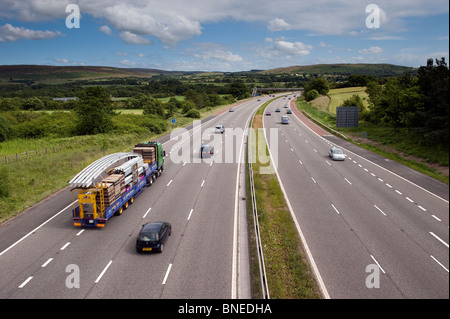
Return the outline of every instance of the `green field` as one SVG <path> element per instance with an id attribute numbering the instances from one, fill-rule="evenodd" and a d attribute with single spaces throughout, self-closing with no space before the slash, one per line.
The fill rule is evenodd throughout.
<path id="1" fill-rule="evenodd" d="M 329 108 L 329 112 L 333 114 L 336 114 L 336 108 L 340 106 L 341 106 L 344 101 L 349 99 L 354 95 L 359 95 L 363 100 L 366 107 L 368 107 L 368 94 L 364 91 L 366 91 L 366 87 L 352 87 L 350 88 L 334 89 L 330 91 L 328 95 L 331 97 L 331 103 Z"/>
<path id="2" fill-rule="evenodd" d="M 363 100 L 366 107 L 370 106 L 369 105 L 368 100 L 368 94 L 365 92 L 366 88 L 364 87 L 350 87 L 352 88 L 331 89 L 327 96 L 321 96 L 315 100 L 311 101 L 311 105 L 322 111 L 335 115 L 337 107 L 341 106 L 344 101 L 350 99 L 354 95 L 359 95 Z"/>

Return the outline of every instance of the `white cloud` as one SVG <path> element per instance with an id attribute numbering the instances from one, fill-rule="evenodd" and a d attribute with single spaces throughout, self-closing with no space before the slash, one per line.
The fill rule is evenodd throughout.
<path id="1" fill-rule="evenodd" d="M 277 31 L 290 30 L 291 28 L 291 26 L 286 22 L 283 19 L 275 18 L 268 23 L 268 29 L 271 31 Z"/>
<path id="2" fill-rule="evenodd" d="M 120 61 L 119 60 L 119 64 L 122 66 L 135 66 L 136 64 L 136 62 L 128 60 L 129 59 L 124 59 Z"/>
<path id="3" fill-rule="evenodd" d="M 366 29 L 365 22 L 367 15 L 365 11 L 367 3 L 359 0 L 317 0 L 313 1 L 285 0 L 281 1 L 271 0 L 248 1 L 236 0 L 162 0 L 97 0 L 1 0 L 0 20 L 41 21 L 67 18 L 64 7 L 71 2 L 79 5 L 81 13 L 90 15 L 98 19 L 105 19 L 108 25 L 120 32 L 128 32 L 135 35 L 155 37 L 167 46 L 175 45 L 180 41 L 201 35 L 203 25 L 233 20 L 264 25 L 271 31 L 300 30 L 311 34 L 334 35 L 341 35 Z M 376 0 L 381 10 L 381 27 L 388 32 L 404 30 L 406 26 L 405 19 L 429 16 L 448 13 L 448 5 L 441 0 L 410 0 L 406 1 Z"/>
<path id="4" fill-rule="evenodd" d="M 0 42 L 15 41 L 22 40 L 20 39 L 37 40 L 50 39 L 59 36 L 63 36 L 65 35 L 58 31 L 43 31 L 27 29 L 22 27 L 15 27 L 10 24 L 5 24 L 4 26 L 0 26 Z"/>
<path id="5" fill-rule="evenodd" d="M 56 61 L 55 62 L 63 64 L 66 64 L 70 62 L 68 59 L 56 58 L 52 60 Z"/>
<path id="6" fill-rule="evenodd" d="M 103 26 L 102 26 L 98 29 L 100 29 L 100 31 L 109 36 L 110 35 L 112 35 L 112 31 L 111 28 L 105 25 Z"/>
<path id="7" fill-rule="evenodd" d="M 264 41 L 270 45 L 260 51 L 260 55 L 267 58 L 276 57 L 280 57 L 301 56 L 306 56 L 310 54 L 313 49 L 312 45 L 305 44 L 301 42 L 293 42 L 285 41 L 284 38 L 278 39 L 274 39 L 268 38 Z"/>
<path id="8" fill-rule="evenodd" d="M 385 51 L 381 48 L 377 46 L 373 46 L 367 49 L 359 50 L 358 52 L 361 54 L 379 54 L 384 52 Z"/>
<path id="9" fill-rule="evenodd" d="M 140 45 L 145 45 L 152 44 L 152 41 L 151 41 L 136 34 L 132 33 L 128 31 L 124 31 L 119 34 L 119 35 L 125 43 Z"/>

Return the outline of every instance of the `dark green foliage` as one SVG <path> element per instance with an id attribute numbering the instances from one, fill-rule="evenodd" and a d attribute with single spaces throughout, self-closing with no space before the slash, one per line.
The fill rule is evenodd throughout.
<path id="1" fill-rule="evenodd" d="M 435 66 L 432 59 L 427 60 L 427 66 L 423 66 L 419 68 L 419 85 L 422 95 L 424 108 L 419 111 L 422 118 L 422 125 L 420 125 L 420 131 L 425 137 L 435 142 L 440 142 L 447 145 L 449 142 L 449 70 L 444 58 L 437 60 Z"/>
<path id="2" fill-rule="evenodd" d="M 0 198 L 3 197 L 8 197 L 10 193 L 9 190 L 9 178 L 7 169 L 5 165 L 1 166 L 0 167 Z"/>
<path id="3" fill-rule="evenodd" d="M 11 126 L 9 122 L 0 114 L 0 142 L 2 142 L 8 139 L 10 135 L 11 130 Z"/>
<path id="4" fill-rule="evenodd" d="M 329 92 L 330 88 L 330 84 L 329 83 L 326 79 L 322 78 L 314 78 L 309 81 L 309 82 L 305 87 L 305 94 L 312 90 L 317 90 L 317 92 L 321 95 L 325 95 Z"/>
<path id="5" fill-rule="evenodd" d="M 244 83 L 236 82 L 234 83 L 232 83 L 229 87 L 229 94 L 238 99 L 244 99 L 250 96 L 250 88 L 246 85 Z"/>
<path id="6" fill-rule="evenodd" d="M 192 118 L 196 118 L 199 119 L 200 117 L 200 112 L 196 109 L 192 109 L 190 110 L 186 113 L 186 117 Z"/>
<path id="7" fill-rule="evenodd" d="M 389 79 L 382 85 L 375 82 L 371 82 L 367 84 L 367 92 L 369 96 L 370 112 L 367 119 L 374 124 L 382 124 L 387 125 L 393 128 L 394 132 L 399 128 L 408 128 L 416 134 L 416 138 L 421 139 L 421 143 L 429 145 L 445 145 L 448 149 L 449 137 L 449 70 L 443 57 L 440 61 L 436 59 L 436 65 L 434 65 L 433 60 L 429 59 L 426 67 L 422 66 L 419 70 L 417 78 L 407 75 Z"/>
<path id="8" fill-rule="evenodd" d="M 307 101 L 311 101 L 319 97 L 320 95 L 318 91 L 314 89 L 307 91 L 304 95 L 305 100 Z"/>
<path id="9" fill-rule="evenodd" d="M 79 101 L 75 111 L 78 117 L 77 133 L 81 135 L 89 135 L 93 134 L 106 133 L 112 130 L 113 126 L 112 117 L 114 113 L 113 111 L 111 98 L 108 92 L 102 87 L 90 87 L 80 92 L 79 97 Z"/>
<path id="10" fill-rule="evenodd" d="M 134 133 L 141 134 L 151 132 L 159 134 L 167 130 L 167 122 L 156 115 L 145 115 L 145 116 L 133 114 L 121 114 L 113 117 L 114 126 L 113 133 L 122 134 L 129 134 Z"/>

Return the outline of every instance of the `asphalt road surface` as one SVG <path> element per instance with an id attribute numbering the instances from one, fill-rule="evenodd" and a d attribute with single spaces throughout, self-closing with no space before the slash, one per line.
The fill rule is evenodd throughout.
<path id="1" fill-rule="evenodd" d="M 449 298 L 449 221 L 448 186 L 370 152 L 361 149 L 333 136 L 304 118 L 296 108 L 293 101 L 278 99 L 266 108 L 273 114 L 263 118 L 271 151 L 278 160 L 278 173 L 287 197 L 309 248 L 321 279 L 330 298 Z M 328 157 L 328 151 L 333 146 L 342 147 L 347 157 L 345 161 L 335 162 Z M 294 111 L 288 125 L 281 124 L 281 116 L 286 114 L 285 104 Z M 279 128 L 271 133 L 279 135 L 271 142 L 270 128 Z M 280 114 L 274 111 L 280 107 Z"/>
<path id="2" fill-rule="evenodd" d="M 263 97 L 261 101 L 254 99 L 236 106 L 233 113 L 228 111 L 209 118 L 200 126 L 191 127 L 177 137 L 167 136 L 160 139 L 166 152 L 164 172 L 150 188 L 146 189 L 122 215 L 111 219 L 104 229 L 81 229 L 73 226 L 71 211 L 72 196 L 69 189 L 65 189 L 28 210 L 0 227 L 0 298 L 116 298 L 225 299 L 251 296 L 239 294 L 250 282 L 240 282 L 248 277 L 239 275 L 238 249 L 239 245 L 237 199 L 239 158 L 244 139 L 240 136 L 234 137 L 233 155 L 228 157 L 223 146 L 227 141 L 227 136 L 235 131 L 243 131 L 252 113 L 268 99 Z M 136 253 L 135 242 L 142 225 L 151 221 L 165 221 L 171 223 L 173 228 L 171 236 L 165 246 L 163 253 L 141 254 Z M 210 143 L 216 150 L 211 159 L 200 159 L 198 151 L 201 143 Z M 227 130 L 224 135 L 215 133 L 214 126 L 222 123 Z M 231 133 L 230 128 L 238 128 Z"/>

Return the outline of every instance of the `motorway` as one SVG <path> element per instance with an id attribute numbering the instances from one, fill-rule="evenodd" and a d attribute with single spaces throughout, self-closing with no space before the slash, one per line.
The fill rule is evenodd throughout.
<path id="1" fill-rule="evenodd" d="M 349 143 L 337 138 L 305 119 L 296 108 L 294 102 L 281 98 L 271 103 L 267 108 L 273 115 L 264 117 L 264 125 L 272 154 L 278 154 L 278 175 L 288 200 L 310 252 L 326 294 L 332 298 L 449 298 L 449 222 L 448 185 L 434 182 L 431 178 L 411 173 L 411 180 L 416 175 L 414 182 L 399 174 L 407 169 L 397 164 L 398 174 L 393 171 L 395 165 L 387 160 L 354 146 L 350 151 Z M 328 156 L 328 151 L 333 146 L 342 147 L 347 156 L 346 161 L 334 162 Z M 294 111 L 288 125 L 281 124 L 281 116 L 286 114 L 285 104 Z M 277 128 L 278 138 L 271 141 L 270 128 Z M 281 112 L 274 112 L 279 107 Z"/>
<path id="2" fill-rule="evenodd" d="M 150 188 L 145 190 L 122 215 L 111 219 L 104 229 L 81 229 L 73 226 L 71 211 L 72 196 L 68 187 L 0 226 L 0 299 L 45 298 L 82 298 L 216 299 L 249 298 L 249 277 L 245 274 L 248 264 L 241 264 L 238 258 L 246 255 L 239 251 L 239 238 L 247 238 L 240 234 L 238 192 L 240 188 L 238 171 L 243 165 L 239 165 L 239 156 L 244 154 L 243 137 L 234 137 L 229 128 L 247 128 L 252 113 L 268 99 L 263 97 L 260 101 L 253 99 L 236 106 L 234 112 L 226 111 L 210 118 L 201 127 L 195 126 L 177 136 L 167 136 L 160 139 L 166 151 L 165 171 Z M 163 253 L 141 254 L 136 253 L 135 242 L 142 225 L 151 221 L 165 221 L 172 224 L 173 229 Z M 215 146 L 215 153 L 211 159 L 200 160 L 198 150 L 202 142 Z M 234 139 L 234 160 L 227 162 L 223 145 L 227 143 L 227 133 Z M 227 130 L 225 134 L 209 133 L 206 129 L 222 123 Z"/>

